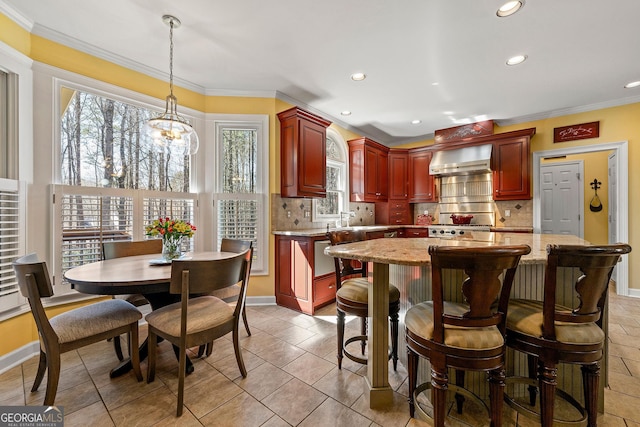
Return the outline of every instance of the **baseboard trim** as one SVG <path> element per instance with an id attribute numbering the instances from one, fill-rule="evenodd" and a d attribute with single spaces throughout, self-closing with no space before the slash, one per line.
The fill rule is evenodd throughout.
<path id="1" fill-rule="evenodd" d="M 276 301 L 275 296 L 247 296 L 246 299 L 245 304 L 248 306 L 271 305 L 275 305 Z"/>
<path id="2" fill-rule="evenodd" d="M 628 288 L 628 296 L 638 298 L 640 298 L 640 289 Z"/>
<path id="3" fill-rule="evenodd" d="M 7 354 L 0 356 L 0 374 L 1 374 L 23 363 L 34 356 L 39 355 L 39 341 L 33 341 Z"/>

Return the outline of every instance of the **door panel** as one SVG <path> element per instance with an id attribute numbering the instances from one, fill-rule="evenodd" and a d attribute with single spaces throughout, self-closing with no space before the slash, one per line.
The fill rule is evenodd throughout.
<path id="1" fill-rule="evenodd" d="M 548 234 L 564 234 L 582 237 L 583 206 L 581 197 L 583 190 L 582 185 L 581 162 L 567 162 L 542 165 L 540 174 L 541 202 L 541 232 Z"/>

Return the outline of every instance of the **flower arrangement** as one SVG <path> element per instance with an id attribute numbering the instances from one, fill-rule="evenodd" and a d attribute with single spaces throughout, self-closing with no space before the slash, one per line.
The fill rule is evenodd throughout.
<path id="1" fill-rule="evenodd" d="M 150 224 L 145 227 L 145 232 L 147 236 L 162 236 L 162 255 L 165 260 L 169 261 L 178 258 L 182 255 L 181 250 L 181 244 L 184 237 L 191 238 L 196 230 L 196 227 L 187 221 L 181 220 L 174 220 L 168 217 L 156 219 Z"/>

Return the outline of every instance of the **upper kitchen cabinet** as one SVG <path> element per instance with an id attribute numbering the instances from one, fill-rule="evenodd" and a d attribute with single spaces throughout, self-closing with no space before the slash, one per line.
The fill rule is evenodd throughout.
<path id="1" fill-rule="evenodd" d="M 375 202 L 386 201 L 388 198 L 388 156 L 389 148 L 367 138 L 360 138 L 348 141 L 349 147 L 350 197 L 351 202 Z"/>
<path id="2" fill-rule="evenodd" d="M 408 150 L 400 149 L 391 149 L 388 154 L 389 187 L 388 198 L 390 200 L 407 200 L 408 194 Z"/>
<path id="3" fill-rule="evenodd" d="M 409 203 L 437 202 L 437 197 L 435 189 L 435 177 L 429 174 L 429 167 L 433 154 L 432 148 L 426 148 L 409 149 L 408 159 L 409 193 Z"/>
<path id="4" fill-rule="evenodd" d="M 535 133 L 535 128 L 531 128 L 520 131 L 511 132 L 503 134 L 493 135 L 494 138 L 498 137 L 499 139 L 493 141 L 493 151 L 492 160 L 494 200 L 520 200 L 531 199 L 531 170 L 530 147 L 530 139 Z"/>
<path id="5" fill-rule="evenodd" d="M 280 122 L 281 152 L 281 197 L 326 197 L 326 130 L 331 122 L 297 107 L 278 113 Z"/>

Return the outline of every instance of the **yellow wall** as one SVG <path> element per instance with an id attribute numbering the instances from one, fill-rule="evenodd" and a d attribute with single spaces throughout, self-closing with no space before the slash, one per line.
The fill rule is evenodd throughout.
<path id="1" fill-rule="evenodd" d="M 556 148 L 629 140 L 629 163 L 640 157 L 639 151 L 635 147 L 640 139 L 640 103 L 502 127 L 496 127 L 496 134 L 536 126 L 537 132 L 532 141 L 532 152 Z M 0 13 L 0 40 L 13 48 L 37 61 L 164 100 L 168 92 L 167 82 L 127 69 L 29 33 Z M 280 173 L 279 126 L 276 114 L 292 106 L 278 99 L 206 96 L 177 86 L 175 92 L 180 105 L 208 113 L 269 114 L 270 138 L 269 156 L 270 160 L 269 184 L 270 194 L 279 193 Z M 30 316 L 23 315 L 0 323 L 0 356 L 38 338 Z M 593 121 L 600 121 L 600 138 L 560 144 L 553 144 L 553 128 Z M 270 235 L 270 275 L 252 277 L 248 294 L 272 296 L 274 292 L 274 238 Z M 630 254 L 630 288 L 640 289 L 640 283 L 634 274 L 635 257 L 640 260 L 639 250 Z M 634 217 L 629 216 L 629 243 L 633 246 L 635 241 L 640 241 L 640 226 L 635 227 Z M 629 167 L 629 187 L 637 186 L 640 179 L 640 170 Z M 635 212 L 640 206 L 640 195 L 630 191 L 629 198 L 630 212 Z M 361 136 L 335 125 L 331 125 L 347 140 Z M 426 140 L 421 142 L 406 144 L 405 148 L 434 144 L 432 140 Z M 73 306 L 62 306 L 55 310 L 64 310 Z M 606 199 L 604 192 L 599 192 L 604 203 Z M 603 187 L 606 176 L 602 175 Z"/>

